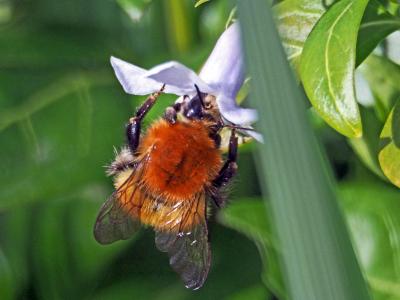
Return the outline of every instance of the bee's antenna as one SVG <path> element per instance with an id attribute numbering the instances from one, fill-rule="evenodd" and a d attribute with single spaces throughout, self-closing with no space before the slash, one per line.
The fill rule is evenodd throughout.
<path id="1" fill-rule="evenodd" d="M 255 131 L 255 129 L 251 128 L 242 127 L 237 125 L 225 124 L 224 123 L 223 127 L 227 127 L 232 129 L 233 130 L 237 129 L 238 130 L 253 131 Z"/>
<path id="2" fill-rule="evenodd" d="M 197 85 L 198 84 L 194 84 L 195 87 L 199 98 L 202 106 L 204 108 L 205 106 L 201 91 L 199 89 Z"/>

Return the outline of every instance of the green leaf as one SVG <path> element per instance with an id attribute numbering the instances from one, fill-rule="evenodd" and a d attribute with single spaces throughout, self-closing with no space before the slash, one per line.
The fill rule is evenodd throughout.
<path id="1" fill-rule="evenodd" d="M 195 8 L 196 8 L 205 3 L 210 1 L 212 0 L 198 0 L 195 4 Z"/>
<path id="2" fill-rule="evenodd" d="M 394 145 L 398 148 L 400 148 L 400 101 L 398 101 L 396 105 L 395 105 L 393 109 L 392 122 L 391 127 L 392 125 L 392 137 Z"/>
<path id="3" fill-rule="evenodd" d="M 0 161 L 0 168 L 10 170 L 0 176 L 0 210 L 31 202 L 51 200 L 60 195 L 79 189 L 90 181 L 99 180 L 106 180 L 102 166 L 109 162 L 113 154 L 112 145 L 121 145 L 123 138 L 123 130 L 122 125 L 129 117 L 128 103 L 122 93 L 115 88 L 97 86 L 92 88 L 88 91 L 89 97 L 80 98 L 77 92 L 85 93 L 86 87 L 76 88 L 76 81 L 82 77 L 75 73 L 75 80 L 61 80 L 42 89 L 21 104 L 16 104 L 0 112 L 1 120 L 0 142 L 4 146 L 0 148 L 0 155 L 8 159 Z"/>
<path id="4" fill-rule="evenodd" d="M 306 94 L 316 110 L 328 124 L 341 133 L 349 137 L 362 137 L 362 125 L 353 85 L 356 53 L 356 43 L 358 30 L 366 5 L 368 4 L 368 0 L 343 0 L 331 6 L 316 25 L 305 43 L 301 60 L 300 73 Z"/>
<path id="5" fill-rule="evenodd" d="M 321 0 L 285 0 L 274 6 L 273 9 L 276 21 L 283 45 L 286 51 L 288 58 L 297 70 L 299 69 L 301 55 L 306 39 L 317 22 L 325 12 L 327 8 L 325 1 Z M 389 13 L 382 4 L 375 0 L 370 0 L 366 8 L 364 16 L 362 20 L 357 40 L 356 55 L 356 67 L 360 64 L 387 35 L 400 28 L 400 18 Z"/>
<path id="6" fill-rule="evenodd" d="M 399 215 L 400 213 L 400 194 L 399 190 L 387 185 L 370 182 L 350 182 L 341 185 L 340 194 L 341 203 L 346 215 L 347 222 L 351 231 L 354 246 L 356 250 L 364 272 L 372 289 L 373 295 L 375 300 L 395 300 L 400 298 L 400 225 Z"/>
<path id="7" fill-rule="evenodd" d="M 292 299 L 340 300 L 369 299 L 369 295 L 354 253 L 345 224 L 336 201 L 328 165 L 309 123 L 302 95 L 295 82 L 274 23 L 269 5 L 264 1 L 250 1 L 240 0 L 238 10 L 243 33 L 243 39 L 249 73 L 252 79 L 252 93 L 250 98 L 261 116 L 258 129 L 271 141 L 259 146 L 257 166 L 261 173 L 259 177 L 262 189 L 270 195 L 271 226 L 279 240 L 282 257 L 282 266 L 288 297 Z M 353 35 L 355 40 L 358 27 Z M 348 4 L 354 8 L 352 3 Z"/>
<path id="8" fill-rule="evenodd" d="M 381 133 L 381 138 L 388 140 L 387 144 L 384 147 L 379 154 L 379 160 L 382 170 L 385 175 L 392 183 L 398 187 L 400 187 L 400 148 L 396 146 L 393 137 L 393 128 L 396 127 L 396 133 L 399 129 L 398 128 L 400 125 L 398 113 L 400 101 L 398 101 L 392 111 L 389 115 L 387 119 L 383 129 Z"/>
<path id="9" fill-rule="evenodd" d="M 104 74 L 82 74 L 72 73 L 74 74 L 69 74 L 49 84 L 45 88 L 41 89 L 24 100 L 22 104 L 8 109 L 2 110 L 0 113 L 0 132 L 12 125 L 20 121 L 30 117 L 34 114 L 42 110 L 69 95 L 75 92 L 80 92 L 88 94 L 87 87 L 93 85 L 102 85 L 110 83 L 110 78 Z"/>
<path id="10" fill-rule="evenodd" d="M 375 300 L 399 299 L 400 294 L 400 274 L 398 270 L 400 266 L 400 222 L 398 217 L 400 213 L 399 191 L 387 185 L 374 183 L 347 182 L 339 186 L 339 200 L 345 214 L 347 223 L 350 229 L 353 244 L 364 272 L 372 290 Z M 264 273 L 268 276 L 266 281 L 267 287 L 281 299 L 286 299 L 284 285 L 273 286 L 273 283 L 281 282 L 282 278 L 279 269 L 273 268 L 277 266 L 278 252 L 277 240 L 273 238 L 269 224 L 269 219 L 265 218 L 264 209 L 271 210 L 260 201 L 248 199 L 241 199 L 233 202 L 219 213 L 218 219 L 225 225 L 242 233 L 254 241 L 257 245 L 264 263 Z"/>
<path id="11" fill-rule="evenodd" d="M 253 199 L 240 199 L 242 200 L 237 200 L 222 210 L 218 216 L 219 221 L 223 224 L 242 233 L 255 242 L 260 253 L 263 263 L 263 271 L 262 278 L 264 282 L 269 289 L 271 291 L 281 299 L 287 299 L 282 276 L 280 269 L 276 246 L 276 242 L 272 236 L 269 221 L 265 216 L 266 207 L 262 201 Z"/>
<path id="12" fill-rule="evenodd" d="M 360 69 L 365 78 L 368 82 L 371 89 L 375 97 L 376 103 L 376 109 L 378 116 L 381 121 L 385 121 L 394 104 L 400 98 L 400 88 L 399 84 L 400 80 L 400 66 L 391 61 L 387 58 L 375 55 L 370 55 L 361 66 Z"/>
<path id="13" fill-rule="evenodd" d="M 309 34 L 314 26 L 325 11 L 325 8 L 322 0 L 286 0 L 273 7 L 273 11 L 280 35 L 288 58 L 295 67 L 295 70 L 299 68 L 300 59 L 304 44 Z"/>
<path id="14" fill-rule="evenodd" d="M 361 160 L 368 168 L 383 179 L 385 179 L 380 167 L 378 159 L 378 154 L 380 150 L 380 141 L 379 136 L 382 128 L 382 124 L 377 118 L 373 110 L 360 106 L 360 111 L 363 121 L 364 129 L 364 133 L 362 137 L 356 138 L 349 138 L 348 141 L 350 145 Z"/>
<path id="15" fill-rule="evenodd" d="M 385 123 L 381 132 L 380 138 L 391 138 L 392 134 L 392 125 L 393 121 L 392 116 L 393 118 L 393 112 L 391 112 L 388 116 L 388 117 Z"/>
<path id="16" fill-rule="evenodd" d="M 380 166 L 385 176 L 396 186 L 400 187 L 400 149 L 396 145 L 398 141 L 400 123 L 399 120 L 399 109 L 400 87 L 398 83 L 400 82 L 400 66 L 394 63 L 387 58 L 374 55 L 371 55 L 362 65 L 361 69 L 371 88 L 376 99 L 376 110 L 379 118 L 385 120 L 385 124 L 380 135 L 383 140 L 384 144 L 378 155 Z"/>
<path id="17" fill-rule="evenodd" d="M 385 7 L 375 0 L 371 0 L 368 5 L 366 9 L 358 35 L 357 43 L 357 47 L 356 66 L 360 65 L 368 56 L 378 44 L 380 42 L 387 36 L 391 33 L 399 29 L 400 29 L 400 19 L 398 16 L 394 16 L 386 11 Z"/>

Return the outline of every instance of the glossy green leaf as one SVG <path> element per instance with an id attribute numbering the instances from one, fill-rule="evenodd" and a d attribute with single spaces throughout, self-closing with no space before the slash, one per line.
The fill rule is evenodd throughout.
<path id="1" fill-rule="evenodd" d="M 263 272 L 262 277 L 264 282 L 269 289 L 281 299 L 287 299 L 282 276 L 280 269 L 278 258 L 276 241 L 271 232 L 269 221 L 265 216 L 265 204 L 259 199 L 244 199 L 236 201 L 222 210 L 219 215 L 219 222 L 244 234 L 255 242 L 259 250 L 263 263 Z"/>
<path id="2" fill-rule="evenodd" d="M 362 125 L 353 84 L 356 53 L 356 44 L 358 29 L 368 1 L 364 0 L 342 0 L 329 8 L 312 31 L 305 43 L 301 59 L 300 73 L 306 94 L 316 110 L 328 124 L 341 133 L 349 137 L 360 137 L 362 133 Z"/>
<path id="3" fill-rule="evenodd" d="M 373 294 L 375 300 L 395 300 L 400 299 L 400 216 L 400 194 L 399 190 L 387 185 L 370 182 L 360 182 L 358 183 L 347 183 L 341 186 L 340 191 L 340 197 L 342 206 L 346 214 L 346 218 L 352 235 L 354 245 L 356 250 L 364 272 L 372 290 Z"/>
<path id="4" fill-rule="evenodd" d="M 325 12 L 328 7 L 326 1 L 320 0 L 285 0 L 274 6 L 273 9 L 276 21 L 283 45 L 286 51 L 288 58 L 298 71 L 300 63 L 300 59 L 304 44 L 311 31 L 317 22 Z M 400 28 L 400 18 L 393 15 L 388 12 L 385 7 L 376 0 L 370 0 L 366 8 L 364 16 L 362 20 L 357 39 L 356 56 L 356 67 L 360 64 L 387 35 Z"/>
<path id="5" fill-rule="evenodd" d="M 357 47 L 356 66 L 360 65 L 380 42 L 391 33 L 399 29 L 400 29 L 400 17 L 393 15 L 386 11 L 385 7 L 376 0 L 371 0 L 367 7 L 361 24 L 357 40 Z"/>
<path id="6" fill-rule="evenodd" d="M 379 118 L 381 121 L 385 121 L 394 104 L 400 97 L 400 66 L 384 57 L 375 55 L 370 55 L 361 66 L 360 69 L 367 81 L 375 97 L 376 103 L 375 107 Z"/>
<path id="7" fill-rule="evenodd" d="M 300 59 L 304 44 L 309 34 L 314 26 L 325 11 L 325 7 L 322 0 L 314 0 L 310 1 L 306 0 L 286 0 L 273 7 L 273 11 L 284 48 L 289 59 L 296 69 L 299 67 Z"/>
<path id="8" fill-rule="evenodd" d="M 400 148 L 396 146 L 396 145 L 393 139 L 393 132 L 392 128 L 400 126 L 398 115 L 398 110 L 400 105 L 400 101 L 398 101 L 392 111 L 389 115 L 382 131 L 381 136 L 386 144 L 380 152 L 379 155 L 379 160 L 382 170 L 385 175 L 392 183 L 398 187 L 400 187 Z M 396 120 L 395 117 L 395 111 L 396 113 Z"/>

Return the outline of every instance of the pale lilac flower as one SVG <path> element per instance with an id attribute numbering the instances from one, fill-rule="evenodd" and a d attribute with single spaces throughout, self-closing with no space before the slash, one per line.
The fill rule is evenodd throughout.
<path id="1" fill-rule="evenodd" d="M 111 57 L 111 63 L 118 79 L 126 93 L 137 95 L 146 95 L 158 91 L 163 84 L 166 84 L 164 92 L 174 94 L 180 96 L 187 96 L 192 97 L 196 95 L 195 85 L 198 85 L 200 91 L 215 96 L 221 114 L 227 123 L 231 123 L 239 126 L 251 128 L 250 125 L 257 120 L 257 113 L 255 109 L 242 108 L 236 104 L 235 98 L 244 81 L 245 75 L 243 54 L 241 45 L 239 24 L 235 23 L 226 29 L 217 42 L 211 54 L 198 75 L 192 70 L 183 65 L 178 62 L 172 61 L 161 64 L 147 70 L 136 66 L 114 57 Z M 254 131 L 246 131 L 247 134 L 261 141 L 262 137 Z"/>

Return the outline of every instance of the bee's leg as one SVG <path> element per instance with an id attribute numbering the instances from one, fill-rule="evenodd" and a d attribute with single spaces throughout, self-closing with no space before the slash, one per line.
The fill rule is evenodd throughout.
<path id="1" fill-rule="evenodd" d="M 231 135 L 230 139 L 229 144 L 228 158 L 221 169 L 216 179 L 214 179 L 213 184 L 214 187 L 219 188 L 226 186 L 227 184 L 233 177 L 236 173 L 238 167 L 236 162 L 237 156 L 238 140 L 233 129 Z M 217 201 L 218 199 L 213 200 L 216 201 L 216 205 L 219 206 L 223 205 L 222 201 Z"/>
<path id="2" fill-rule="evenodd" d="M 143 119 L 147 113 L 152 107 L 161 93 L 162 93 L 166 85 L 163 85 L 159 91 L 150 95 L 142 105 L 137 111 L 135 116 L 130 119 L 128 124 L 126 127 L 126 134 L 128 142 L 128 145 L 133 155 L 135 153 L 139 144 L 140 135 L 141 127 L 141 123 Z"/>
<path id="3" fill-rule="evenodd" d="M 221 142 L 221 137 L 219 133 L 222 128 L 224 127 L 222 122 L 218 122 L 218 123 L 210 127 L 209 126 L 210 132 L 210 138 L 214 141 L 216 148 L 220 148 Z"/>
<path id="4" fill-rule="evenodd" d="M 176 123 L 177 117 L 177 113 L 179 112 L 181 107 L 181 103 L 176 103 L 172 106 L 168 107 L 167 108 L 164 113 L 164 119 L 168 121 L 169 123 L 174 124 Z"/>

